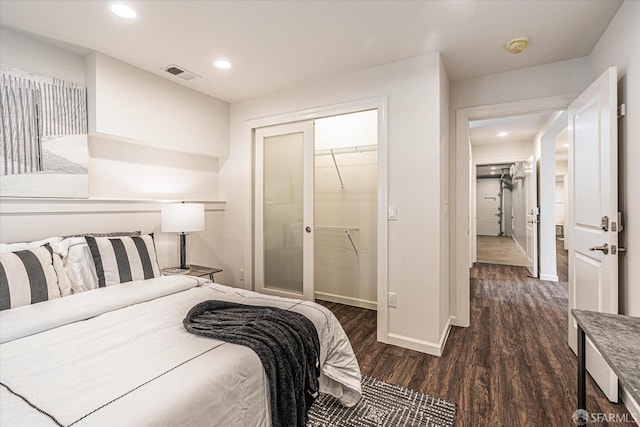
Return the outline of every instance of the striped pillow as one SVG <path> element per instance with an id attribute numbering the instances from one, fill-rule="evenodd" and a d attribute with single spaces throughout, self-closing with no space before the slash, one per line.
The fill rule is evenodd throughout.
<path id="1" fill-rule="evenodd" d="M 113 238 L 84 236 L 92 255 L 97 275 L 99 288 L 121 283 L 152 278 L 160 276 L 153 238 L 152 234 L 138 237 L 117 237 Z"/>
<path id="2" fill-rule="evenodd" d="M 49 243 L 39 247 L 0 254 L 0 310 L 8 309 L 61 297 L 57 275 L 53 265 L 52 250 Z"/>

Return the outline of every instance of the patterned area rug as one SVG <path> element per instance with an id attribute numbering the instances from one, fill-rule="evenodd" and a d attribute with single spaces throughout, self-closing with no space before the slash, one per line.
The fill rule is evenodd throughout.
<path id="1" fill-rule="evenodd" d="M 371 377 L 363 376 L 362 381 L 363 398 L 355 407 L 345 408 L 334 398 L 325 394 L 320 395 L 309 411 L 307 427 L 378 427 L 382 426 L 447 427 L 455 425 L 456 411 L 456 404 L 395 385 L 389 384 Z"/>

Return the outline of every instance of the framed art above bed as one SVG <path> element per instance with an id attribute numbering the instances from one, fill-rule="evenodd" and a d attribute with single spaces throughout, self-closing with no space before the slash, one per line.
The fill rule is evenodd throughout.
<path id="1" fill-rule="evenodd" d="M 0 124 L 0 197 L 32 197 L 87 198 L 89 194 L 88 188 L 87 91 L 85 86 L 31 72 L 9 65 L 0 63 L 0 112 L 2 116 Z"/>

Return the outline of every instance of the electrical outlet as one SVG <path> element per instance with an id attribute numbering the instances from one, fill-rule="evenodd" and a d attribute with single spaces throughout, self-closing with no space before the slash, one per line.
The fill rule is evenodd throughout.
<path id="1" fill-rule="evenodd" d="M 245 271 L 244 269 L 240 269 L 239 272 L 239 279 L 240 281 L 244 281 L 245 279 Z"/>
<path id="2" fill-rule="evenodd" d="M 393 292 L 389 292 L 388 295 L 388 306 L 391 307 L 397 307 L 397 294 Z"/>

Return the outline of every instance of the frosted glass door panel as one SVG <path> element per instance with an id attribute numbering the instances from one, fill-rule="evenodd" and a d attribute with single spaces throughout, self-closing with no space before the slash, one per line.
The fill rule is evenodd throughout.
<path id="1" fill-rule="evenodd" d="M 313 167 L 314 163 L 313 148 L 313 121 L 305 121 L 256 129 L 255 144 L 255 223 L 254 238 L 255 290 L 272 295 L 313 300 L 314 296 L 313 279 L 313 258 L 314 252 L 313 241 Z"/>
<path id="2" fill-rule="evenodd" d="M 263 232 L 264 244 L 264 287 L 271 289 L 279 289 L 299 293 L 303 293 L 303 189 L 304 132 L 297 133 L 264 137 L 264 200 L 263 204 L 264 220 Z"/>

